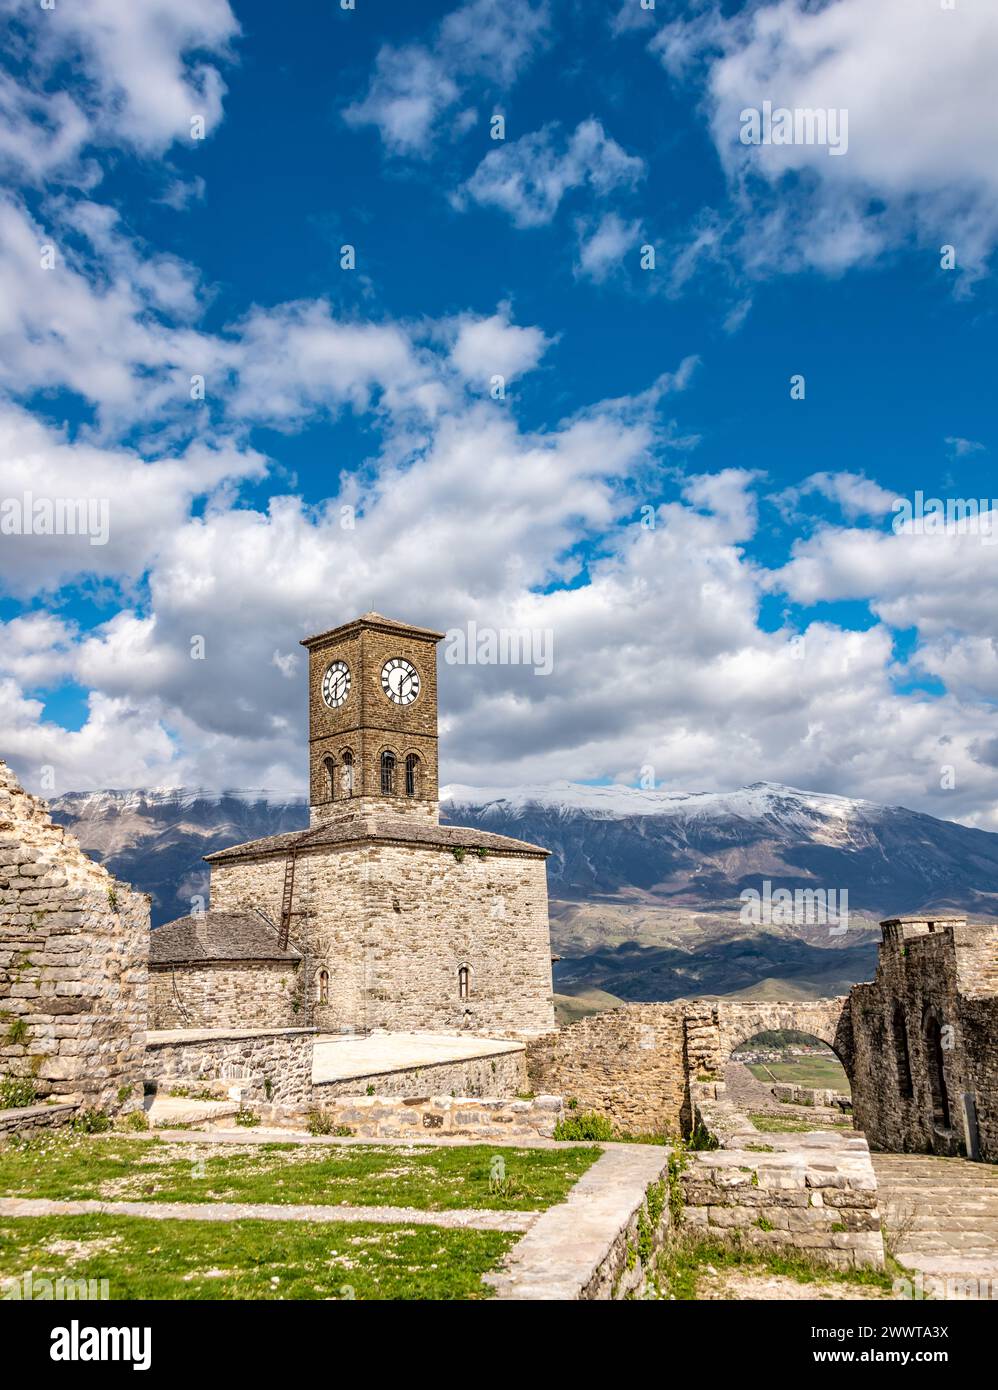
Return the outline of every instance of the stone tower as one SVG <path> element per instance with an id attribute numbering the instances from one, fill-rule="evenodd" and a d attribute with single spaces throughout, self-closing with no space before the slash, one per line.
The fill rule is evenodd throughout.
<path id="1" fill-rule="evenodd" d="M 415 818 L 432 824 L 438 821 L 438 759 L 436 645 L 445 634 L 410 625 L 370 612 L 346 624 L 301 641 L 309 652 L 309 701 L 310 823 L 314 826 L 346 814 Z"/>

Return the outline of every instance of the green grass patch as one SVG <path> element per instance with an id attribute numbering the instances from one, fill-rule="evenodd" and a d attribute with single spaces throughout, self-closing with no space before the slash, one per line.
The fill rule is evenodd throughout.
<path id="1" fill-rule="evenodd" d="M 815 1056 L 794 1057 L 780 1062 L 746 1064 L 749 1070 L 757 1080 L 770 1083 L 776 1081 L 823 1089 L 833 1089 L 845 1096 L 850 1096 L 850 1086 L 847 1074 L 839 1061 L 833 1057 Z"/>
<path id="2" fill-rule="evenodd" d="M 890 1294 L 898 1266 L 883 1270 L 863 1269 L 838 1270 L 822 1264 L 802 1251 L 766 1251 L 751 1247 L 733 1248 L 708 1240 L 704 1241 L 679 1236 L 666 1243 L 657 1261 L 654 1283 L 659 1297 L 688 1301 L 697 1299 L 700 1281 L 708 1274 L 708 1266 L 718 1274 L 733 1271 L 790 1278 L 800 1284 L 833 1283 L 872 1289 Z"/>
<path id="3" fill-rule="evenodd" d="M 351 1223 L 318 1226 L 303 1222 L 244 1221 L 225 1223 L 98 1216 L 0 1219 L 0 1279 L 10 1279 L 31 1271 L 33 1278 L 107 1279 L 110 1299 L 241 1300 L 436 1300 L 490 1298 L 491 1290 L 480 1282 L 482 1274 L 496 1267 L 518 1236 L 508 1233 Z"/>
<path id="4" fill-rule="evenodd" d="M 753 1113 L 748 1116 L 755 1128 L 761 1132 L 782 1133 L 814 1132 L 820 1130 L 851 1130 L 853 1126 L 851 1120 L 827 1122 L 819 1122 L 809 1119 L 799 1119 L 761 1113 Z"/>
<path id="5" fill-rule="evenodd" d="M 541 1210 L 564 1199 L 571 1187 L 601 1154 L 597 1148 L 555 1150 L 498 1148 L 482 1145 L 452 1148 L 273 1144 L 219 1145 L 164 1139 L 130 1140 L 114 1135 L 89 1136 L 53 1131 L 0 1146 L 0 1189 L 8 1196 L 74 1200 L 79 1199 L 310 1204 L 401 1205 L 427 1210 L 466 1208 Z M 505 1176 L 513 1180 L 506 1195 L 489 1190 L 495 1157 L 501 1157 Z"/>

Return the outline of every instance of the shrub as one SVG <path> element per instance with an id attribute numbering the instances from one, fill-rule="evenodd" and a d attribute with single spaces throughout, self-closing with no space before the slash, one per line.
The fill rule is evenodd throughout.
<path id="1" fill-rule="evenodd" d="M 243 1127 L 254 1127 L 260 1123 L 260 1116 L 255 1112 L 250 1109 L 241 1106 L 235 1117 L 235 1123 Z"/>
<path id="2" fill-rule="evenodd" d="M 148 1117 L 144 1110 L 134 1110 L 124 1117 L 124 1127 L 130 1130 L 137 1131 L 144 1131 L 149 1129 L 149 1122 Z"/>
<path id="3" fill-rule="evenodd" d="M 24 1042 L 28 1035 L 28 1026 L 25 1019 L 21 1016 L 12 1016 L 8 1014 L 2 1014 L 0 1020 L 8 1024 L 4 1037 L 4 1044 L 8 1046 L 18 1045 Z"/>
<path id="4" fill-rule="evenodd" d="M 103 1110 L 88 1108 L 77 1112 L 72 1121 L 72 1128 L 74 1132 L 88 1134 L 104 1132 L 111 1128 L 111 1120 Z"/>
<path id="5" fill-rule="evenodd" d="M 614 1138 L 613 1124 L 607 1117 L 594 1112 L 583 1112 L 568 1119 L 559 1121 L 555 1128 L 553 1137 L 557 1140 L 586 1141 L 608 1142 Z"/>
<path id="6" fill-rule="evenodd" d="M 36 1088 L 33 1079 L 6 1075 L 0 1081 L 0 1109 L 17 1108 L 22 1108 L 33 1104 L 37 1098 Z"/>

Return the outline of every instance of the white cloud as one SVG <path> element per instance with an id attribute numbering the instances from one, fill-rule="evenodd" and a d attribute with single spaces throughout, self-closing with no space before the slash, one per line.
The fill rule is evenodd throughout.
<path id="1" fill-rule="evenodd" d="M 705 101 L 714 141 L 745 219 L 741 252 L 756 275 L 813 266 L 831 273 L 874 259 L 913 238 L 936 255 L 941 244 L 955 245 L 958 265 L 977 275 L 998 239 L 998 128 L 992 118 L 993 75 L 998 62 L 998 10 L 990 0 L 963 0 L 951 11 L 933 0 L 832 0 L 816 6 L 801 0 L 778 0 L 746 7 L 726 17 L 715 2 L 693 19 L 680 19 L 663 26 L 650 45 L 674 78 L 687 77 L 700 61 L 704 66 Z M 824 145 L 799 143 L 746 146 L 740 142 L 741 112 L 769 101 L 777 108 L 847 111 L 848 150 L 833 158 Z"/>
<path id="2" fill-rule="evenodd" d="M 473 78 L 486 79 L 496 91 L 509 88 L 544 42 L 548 25 L 547 3 L 532 4 L 529 0 L 472 0 L 444 17 L 429 44 L 414 43 L 399 47 L 387 44 L 380 47 L 366 95 L 346 109 L 343 116 L 352 127 L 375 125 L 389 154 L 427 159 L 447 126 L 460 134 L 472 124 L 474 112 L 455 110 Z"/>
<path id="3" fill-rule="evenodd" d="M 607 212 L 595 223 L 583 221 L 578 225 L 579 245 L 576 273 L 598 283 L 605 280 L 621 267 L 624 257 L 642 240 L 642 225 L 640 220 L 626 221 L 615 212 Z"/>
<path id="4" fill-rule="evenodd" d="M 0 154 L 35 181 L 53 172 L 76 173 L 71 167 L 88 145 L 126 147 L 146 156 L 160 154 L 174 142 L 191 139 L 191 117 L 202 116 L 209 136 L 221 120 L 225 86 L 216 63 L 231 58 L 230 46 L 240 30 L 227 0 L 144 0 L 140 5 L 124 0 L 80 0 L 47 8 L 21 5 L 14 0 L 0 0 L 0 10 L 18 15 L 22 36 L 18 79 L 6 78 L 0 86 L 0 107 L 7 115 L 7 134 L 0 138 Z M 71 96 L 57 85 L 68 66 L 82 79 Z M 40 122 L 53 133 L 49 144 L 30 132 Z M 87 170 L 84 181 L 92 182 L 95 172 Z"/>
<path id="5" fill-rule="evenodd" d="M 519 228 L 536 227 L 551 222 L 568 190 L 589 186 L 596 195 L 603 196 L 620 187 L 632 187 L 644 174 L 644 162 L 638 157 L 630 155 L 606 133 L 600 121 L 591 117 L 581 122 L 565 141 L 555 123 L 490 151 L 455 196 L 456 206 L 464 206 L 468 200 L 504 211 Z"/>
<path id="6" fill-rule="evenodd" d="M 500 375 L 508 382 L 535 368 L 552 341 L 539 328 L 518 326 L 509 321 L 508 306 L 501 306 L 500 312 L 484 319 L 465 315 L 454 324 L 456 332 L 450 355 L 453 364 L 467 382 L 480 390 L 486 390 L 493 375 Z"/>

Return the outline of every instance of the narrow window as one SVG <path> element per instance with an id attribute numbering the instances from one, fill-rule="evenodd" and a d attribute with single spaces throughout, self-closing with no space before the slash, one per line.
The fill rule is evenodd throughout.
<path id="1" fill-rule="evenodd" d="M 329 975 L 327 970 L 323 969 L 317 972 L 316 981 L 316 1002 L 320 1004 L 327 1004 L 329 997 Z"/>
<path id="2" fill-rule="evenodd" d="M 934 1016 L 930 1016 L 925 1027 L 925 1040 L 933 1113 L 933 1123 L 940 1128 L 946 1130 L 951 1128 L 950 1111 L 944 1069 L 944 1056 L 940 1023 Z"/>
<path id="3" fill-rule="evenodd" d="M 468 966 L 461 966 L 458 971 L 459 989 L 459 996 L 460 1000 L 465 1001 L 469 998 L 470 988 L 470 972 Z"/>
<path id="4" fill-rule="evenodd" d="M 331 800 L 335 799 L 336 777 L 336 765 L 333 757 L 329 756 L 324 759 L 323 765 L 325 774 L 326 792 L 326 799 Z"/>
<path id="5" fill-rule="evenodd" d="M 894 1012 L 893 1021 L 893 1032 L 898 1084 L 901 1097 L 907 1099 L 913 1097 L 913 1087 L 904 1011 L 900 1003 Z"/>
<path id="6" fill-rule="evenodd" d="M 406 795 L 410 797 L 417 797 L 418 791 L 419 757 L 411 752 L 406 758 L 405 767 L 405 785 Z"/>
<path id="7" fill-rule="evenodd" d="M 354 779 L 354 762 L 352 750 L 347 749 L 342 752 L 341 758 L 342 762 L 341 782 L 344 797 L 349 797 L 353 795 Z"/>
<path id="8" fill-rule="evenodd" d="M 396 756 L 391 751 L 385 750 L 381 756 L 381 788 L 382 794 L 393 795 L 395 791 Z"/>

